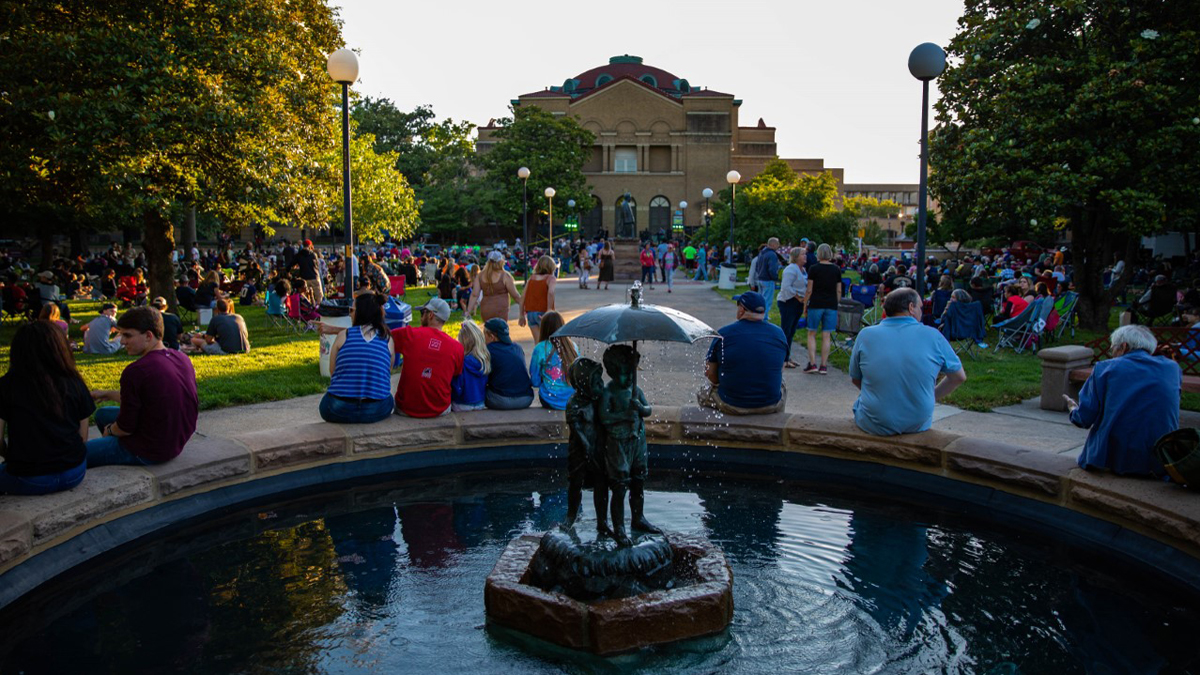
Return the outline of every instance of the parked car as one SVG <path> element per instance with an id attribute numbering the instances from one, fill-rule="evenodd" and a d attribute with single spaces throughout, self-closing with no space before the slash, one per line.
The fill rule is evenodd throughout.
<path id="1" fill-rule="evenodd" d="M 1043 252 L 1045 248 L 1035 242 L 1028 240 L 1015 240 L 1007 247 L 1007 251 L 1013 255 L 1013 257 L 1019 260 L 1036 260 Z M 1005 248 L 986 247 L 981 250 L 982 255 L 994 257 L 1003 255 Z"/>

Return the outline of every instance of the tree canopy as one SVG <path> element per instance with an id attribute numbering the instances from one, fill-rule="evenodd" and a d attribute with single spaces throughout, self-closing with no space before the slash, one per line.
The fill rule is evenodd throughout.
<path id="1" fill-rule="evenodd" d="M 1110 290 L 1101 283 L 1102 269 L 1116 258 L 1132 259 L 1143 235 L 1195 222 L 1198 205 L 1190 191 L 1200 177 L 1200 14 L 1192 4 L 1142 0 L 1114 3 L 1097 0 L 1054 0 L 1042 3 L 1013 3 L 996 0 L 969 0 L 948 51 L 952 66 L 941 76 L 936 128 L 931 138 L 931 189 L 949 220 L 969 230 L 1052 239 L 1056 225 L 1069 229 L 1082 321 L 1091 328 L 1105 328 L 1112 300 L 1132 273 L 1132 265 Z"/>

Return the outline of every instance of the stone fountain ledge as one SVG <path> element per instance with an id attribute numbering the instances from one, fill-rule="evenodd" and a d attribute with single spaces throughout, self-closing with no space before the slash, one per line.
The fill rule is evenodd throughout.
<path id="1" fill-rule="evenodd" d="M 551 446 L 565 441 L 567 430 L 561 412 L 533 408 L 521 411 L 481 411 L 421 420 L 396 416 L 372 425 L 337 425 L 322 422 L 234 433 L 227 437 L 195 436 L 178 459 L 156 467 L 103 467 L 89 471 L 83 483 L 71 491 L 38 497 L 0 496 L 0 607 L 54 576 L 97 555 L 178 522 L 253 499 L 336 481 L 417 468 L 503 462 L 515 459 L 544 462 L 555 453 Z M 773 466 L 825 467 L 845 475 L 848 469 L 863 478 L 938 493 L 1013 515 L 1017 526 L 1038 519 L 1044 527 L 1061 515 L 1073 531 L 1103 548 L 1137 549 L 1136 557 L 1163 567 L 1200 569 L 1200 496 L 1172 484 L 1084 472 L 1070 458 L 936 430 L 888 438 L 864 435 L 851 420 L 787 413 L 742 417 L 720 416 L 708 409 L 660 407 L 647 422 L 648 441 L 664 454 L 686 452 L 699 459 L 769 474 Z M 747 450 L 782 452 L 782 457 Z"/>

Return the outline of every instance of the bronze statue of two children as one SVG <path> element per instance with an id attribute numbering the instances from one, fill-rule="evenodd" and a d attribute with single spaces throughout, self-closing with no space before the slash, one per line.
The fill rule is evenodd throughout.
<path id="1" fill-rule="evenodd" d="M 598 533 L 612 537 L 622 548 L 633 544 L 625 529 L 624 502 L 628 491 L 633 531 L 660 533 L 644 516 L 644 485 L 647 474 L 647 447 L 643 419 L 651 414 L 651 409 L 641 389 L 634 384 L 634 377 L 641 357 L 635 349 L 627 345 L 613 345 L 603 355 L 603 369 L 611 378 L 606 386 L 602 380 L 601 364 L 585 357 L 577 359 L 569 370 L 569 380 L 575 392 L 567 404 L 566 419 L 570 432 L 568 451 L 568 468 L 569 480 L 567 526 L 571 528 L 579 517 L 583 487 L 592 486 Z"/>

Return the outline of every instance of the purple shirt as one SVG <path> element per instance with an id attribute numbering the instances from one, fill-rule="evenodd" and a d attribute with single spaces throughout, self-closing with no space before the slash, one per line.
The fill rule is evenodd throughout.
<path id="1" fill-rule="evenodd" d="M 125 368 L 120 379 L 121 402 L 117 425 L 131 436 L 121 438 L 121 444 L 136 456 L 156 462 L 162 462 L 176 457 L 195 431 L 198 414 L 198 401 L 195 372 L 189 357 L 175 350 L 164 349 L 149 352 Z"/>

